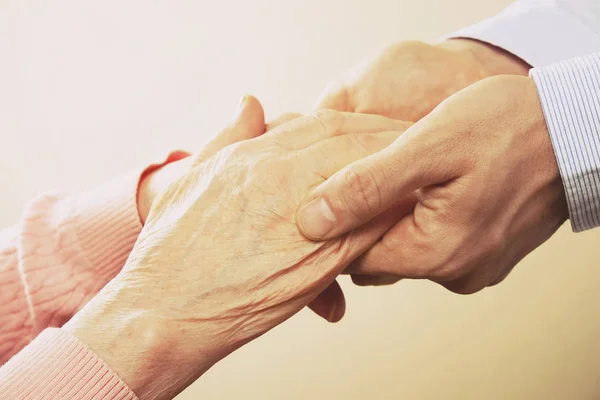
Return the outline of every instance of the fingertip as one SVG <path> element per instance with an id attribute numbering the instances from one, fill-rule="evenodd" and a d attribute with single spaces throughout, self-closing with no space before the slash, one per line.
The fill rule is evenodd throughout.
<path id="1" fill-rule="evenodd" d="M 309 304 L 309 308 L 315 312 L 318 315 L 327 321 L 333 323 L 340 321 L 344 316 L 346 308 L 345 298 L 342 290 L 337 281 L 334 281 Z"/>
<path id="2" fill-rule="evenodd" d="M 324 240 L 329 238 L 337 223 L 337 219 L 328 201 L 323 197 L 316 197 L 299 207 L 297 217 L 297 224 L 298 228 L 303 235 L 312 240 Z"/>
<path id="3" fill-rule="evenodd" d="M 375 282 L 375 277 L 368 275 L 352 274 L 351 277 L 352 282 L 357 286 L 373 286 Z"/>
<path id="4" fill-rule="evenodd" d="M 329 322 L 334 323 L 341 321 L 345 314 L 346 308 L 345 296 L 344 298 L 343 294 L 336 303 L 334 310 L 330 313 L 330 315 Z"/>
<path id="5" fill-rule="evenodd" d="M 233 125 L 234 132 L 233 136 L 240 140 L 251 138 L 259 136 L 265 132 L 265 119 L 263 106 L 258 99 L 251 95 L 246 95 L 240 100 L 240 104 Z"/>
<path id="6" fill-rule="evenodd" d="M 255 97 L 251 95 L 247 94 L 242 98 L 241 103 L 241 108 L 244 113 L 248 113 L 255 116 L 259 117 L 264 123 L 264 110 L 259 100 Z"/>
<path id="7" fill-rule="evenodd" d="M 358 286 L 385 286 L 392 285 L 396 283 L 402 279 L 394 276 L 382 276 L 368 275 L 352 274 L 351 278 L 354 284 Z"/>

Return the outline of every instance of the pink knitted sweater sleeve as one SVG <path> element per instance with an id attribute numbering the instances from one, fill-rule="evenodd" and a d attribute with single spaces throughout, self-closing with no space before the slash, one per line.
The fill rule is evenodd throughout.
<path id="1" fill-rule="evenodd" d="M 0 366 L 0 399 L 96 399 L 136 399 L 135 395 L 111 369 L 82 343 L 62 330 L 54 328 L 62 326 L 121 270 L 142 228 L 139 217 L 136 198 L 140 178 L 144 172 L 164 164 L 160 163 L 130 174 L 78 195 L 51 193 L 37 197 L 26 208 L 19 223 L 14 227 L 0 231 Z M 173 161 L 170 156 L 164 163 Z"/>
<path id="2" fill-rule="evenodd" d="M 136 192 L 138 174 L 133 174 L 110 182 L 80 195 L 70 195 L 63 193 L 50 193 L 39 196 L 27 206 L 18 225 L 0 233 L 0 363 L 4 363 L 47 327 L 60 327 L 65 323 L 121 270 L 142 228 L 137 209 Z"/>

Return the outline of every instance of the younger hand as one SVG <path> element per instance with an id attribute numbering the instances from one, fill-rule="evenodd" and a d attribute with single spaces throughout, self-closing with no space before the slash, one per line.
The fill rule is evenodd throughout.
<path id="1" fill-rule="evenodd" d="M 381 284 L 404 278 L 428 278 L 457 293 L 468 294 L 502 281 L 518 261 L 550 237 L 566 219 L 568 215 L 564 191 L 535 85 L 529 77 L 500 76 L 484 80 L 467 88 L 444 101 L 430 114 L 411 127 L 390 146 L 384 150 L 350 165 L 329 179 L 304 200 L 299 212 L 298 227 L 309 238 L 320 240 L 332 238 L 358 227 L 385 212 L 396 212 L 395 224 L 378 243 L 352 264 L 347 271 L 361 276 L 352 277 L 357 284 Z M 408 213 L 398 212 L 399 204 L 405 209 L 407 201 L 414 203 L 414 210 Z M 312 205 L 322 203 L 327 204 L 325 213 Z"/>
<path id="2" fill-rule="evenodd" d="M 482 79 L 501 74 L 527 75 L 529 67 L 525 62 L 499 48 L 472 39 L 452 39 L 436 44 L 431 44 L 415 41 L 401 42 L 387 48 L 371 62 L 332 84 L 326 89 L 317 103 L 317 108 L 327 108 L 344 111 L 384 115 L 393 118 L 411 121 L 418 121 L 445 99 L 456 92 Z"/>

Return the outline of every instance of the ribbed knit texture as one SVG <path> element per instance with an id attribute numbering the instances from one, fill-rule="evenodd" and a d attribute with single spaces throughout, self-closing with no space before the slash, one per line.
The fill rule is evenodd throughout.
<path id="1" fill-rule="evenodd" d="M 18 226 L 3 233 L 4 239 L 0 246 L 0 364 L 4 362 L 23 347 L 45 328 L 62 326 L 121 270 L 142 228 L 137 209 L 136 194 L 141 171 L 112 181 L 80 195 L 70 195 L 66 193 L 50 193 L 39 196 L 28 205 Z"/>
<path id="2" fill-rule="evenodd" d="M 87 400 L 96 399 L 129 400 L 138 399 L 135 395 L 127 386 L 107 365 L 75 338 L 58 328 L 49 328 L 44 331 L 30 344 L 0 369 L 0 398 L 15 400 L 50 399 L 76 399 Z"/>
<path id="3" fill-rule="evenodd" d="M 173 152 L 159 162 L 80 194 L 50 193 L 39 196 L 27 206 L 18 225 L 0 232 L 0 399 L 132 399 L 136 397 L 126 386 L 98 357 L 75 338 L 60 330 L 45 328 L 62 326 L 120 271 L 127 259 L 142 228 L 137 207 L 137 192 L 141 177 L 152 170 L 186 156 L 181 152 Z"/>

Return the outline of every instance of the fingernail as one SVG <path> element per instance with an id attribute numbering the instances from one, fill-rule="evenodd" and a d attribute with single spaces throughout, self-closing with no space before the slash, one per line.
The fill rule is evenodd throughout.
<path id="1" fill-rule="evenodd" d="M 248 95 L 244 95 L 240 100 L 238 107 L 240 109 L 242 109 L 247 100 L 249 96 Z"/>
<path id="2" fill-rule="evenodd" d="M 301 209 L 299 213 L 299 224 L 306 235 L 316 238 L 316 239 L 323 237 L 333 229 L 335 225 L 335 216 L 327 202 L 322 198 L 318 198 L 313 200 Z"/>
<path id="3" fill-rule="evenodd" d="M 331 323 L 335 323 L 340 321 L 343 317 L 345 313 L 345 302 L 341 301 L 341 303 L 338 299 L 333 305 L 328 315 L 328 316 L 327 320 Z"/>
<path id="4" fill-rule="evenodd" d="M 233 120 L 236 121 L 241 115 L 244 109 L 244 106 L 249 96 L 248 95 L 244 95 L 240 100 L 238 104 L 238 107 L 235 113 Z"/>
<path id="5" fill-rule="evenodd" d="M 328 315 L 327 320 L 327 321 L 331 323 L 336 322 L 335 318 L 336 316 L 337 303 L 334 303 L 331 308 Z"/>

